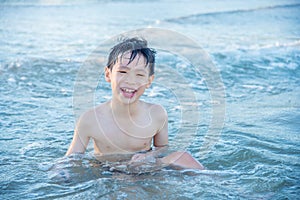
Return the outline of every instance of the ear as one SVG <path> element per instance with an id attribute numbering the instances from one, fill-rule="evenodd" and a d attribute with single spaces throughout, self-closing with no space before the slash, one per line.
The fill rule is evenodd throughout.
<path id="1" fill-rule="evenodd" d="M 150 75 L 152 76 L 149 76 L 147 86 L 146 84 L 146 88 L 150 88 L 151 85 L 154 79 L 154 75 Z"/>
<path id="2" fill-rule="evenodd" d="M 105 79 L 107 82 L 111 82 L 111 70 L 107 67 L 105 67 Z"/>

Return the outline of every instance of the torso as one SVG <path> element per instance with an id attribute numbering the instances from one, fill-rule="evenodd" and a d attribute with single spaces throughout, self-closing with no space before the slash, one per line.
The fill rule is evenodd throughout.
<path id="1" fill-rule="evenodd" d="M 106 154 L 125 154 L 142 151 L 148 151 L 151 147 L 152 139 L 159 129 L 161 125 L 155 121 L 155 116 L 152 116 L 151 108 L 152 104 L 144 103 L 143 101 L 143 109 L 138 116 L 130 118 L 122 118 L 118 116 L 112 114 L 111 110 L 107 104 L 107 103 L 102 104 L 96 108 L 95 108 L 94 112 L 91 112 L 92 115 L 90 123 L 93 123 L 89 126 L 94 128 L 91 129 L 93 130 L 89 130 L 90 137 L 94 139 L 94 144 L 95 154 L 105 155 Z M 137 119 L 141 119 L 138 122 Z"/>

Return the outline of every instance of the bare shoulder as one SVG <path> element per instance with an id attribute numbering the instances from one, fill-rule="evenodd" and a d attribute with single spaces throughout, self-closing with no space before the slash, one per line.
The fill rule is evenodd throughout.
<path id="1" fill-rule="evenodd" d="M 154 118 L 160 120 L 158 121 L 165 120 L 167 119 L 167 112 L 164 107 L 158 104 L 147 103 L 145 102 L 146 105 L 150 111 L 151 114 Z"/>
<path id="2" fill-rule="evenodd" d="M 76 128 L 80 135 L 90 137 L 94 137 L 95 135 L 93 134 L 101 132 L 101 129 L 98 129 L 99 125 L 99 121 L 105 117 L 105 113 L 107 109 L 107 107 L 105 103 L 103 103 L 96 107 L 89 110 L 82 114 L 80 118 L 77 123 Z"/>
<path id="3" fill-rule="evenodd" d="M 90 124 L 95 122 L 95 121 L 99 120 L 100 117 L 104 115 L 108 108 L 107 103 L 103 103 L 99 105 L 98 106 L 91 109 L 90 109 L 83 114 L 80 118 L 79 122 L 85 124 Z"/>

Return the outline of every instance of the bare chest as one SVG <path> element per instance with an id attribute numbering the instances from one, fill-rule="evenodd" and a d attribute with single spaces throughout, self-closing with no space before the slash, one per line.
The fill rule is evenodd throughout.
<path id="1" fill-rule="evenodd" d="M 94 138 L 95 149 L 102 153 L 125 153 L 141 151 L 150 149 L 153 136 L 157 133 L 157 128 L 150 121 L 148 122 L 139 123 L 132 120 L 103 120 L 98 123 L 98 128 L 94 131 L 94 135 L 93 140 Z"/>

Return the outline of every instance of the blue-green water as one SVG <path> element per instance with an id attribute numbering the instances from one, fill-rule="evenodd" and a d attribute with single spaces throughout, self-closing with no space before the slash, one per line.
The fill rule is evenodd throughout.
<path id="1" fill-rule="evenodd" d="M 299 199 L 300 191 L 300 149 L 299 145 L 300 117 L 299 113 L 300 81 L 300 2 L 289 0 L 273 1 L 269 0 L 257 1 L 192 1 L 188 0 L 126 1 L 1 1 L 0 6 L 0 185 L 0 199 L 190 199 Z M 221 76 L 225 91 L 225 120 L 220 137 L 215 140 L 216 144 L 204 156 L 200 151 L 212 117 L 210 92 L 201 74 L 193 74 L 187 61 L 177 56 L 162 52 L 158 52 L 158 63 L 170 69 L 178 69 L 192 86 L 198 104 L 200 121 L 187 127 L 179 121 L 182 113 L 192 111 L 193 106 L 186 110 L 181 110 L 180 105 L 192 103 L 188 97 L 179 103 L 175 94 L 159 82 L 163 79 L 158 77 L 142 99 L 164 104 L 169 114 L 170 147 L 175 150 L 184 147 L 208 169 L 203 171 L 164 169 L 141 173 L 112 172 L 93 158 L 91 145 L 87 154 L 82 158 L 63 158 L 72 138 L 75 121 L 73 98 L 79 70 L 91 54 L 98 46 L 111 37 L 130 30 L 148 27 L 165 28 L 184 35 L 196 41 L 210 56 Z M 108 99 L 110 94 L 109 85 L 101 80 L 95 93 L 95 102 L 99 103 Z M 156 71 L 171 85 L 180 83 L 175 76 L 163 68 Z M 57 176 L 57 168 L 70 171 L 70 179 L 66 182 Z M 177 135 L 186 135 L 189 142 L 187 148 L 185 141 L 178 139 Z M 190 134 L 189 130 L 196 130 L 195 134 Z"/>

